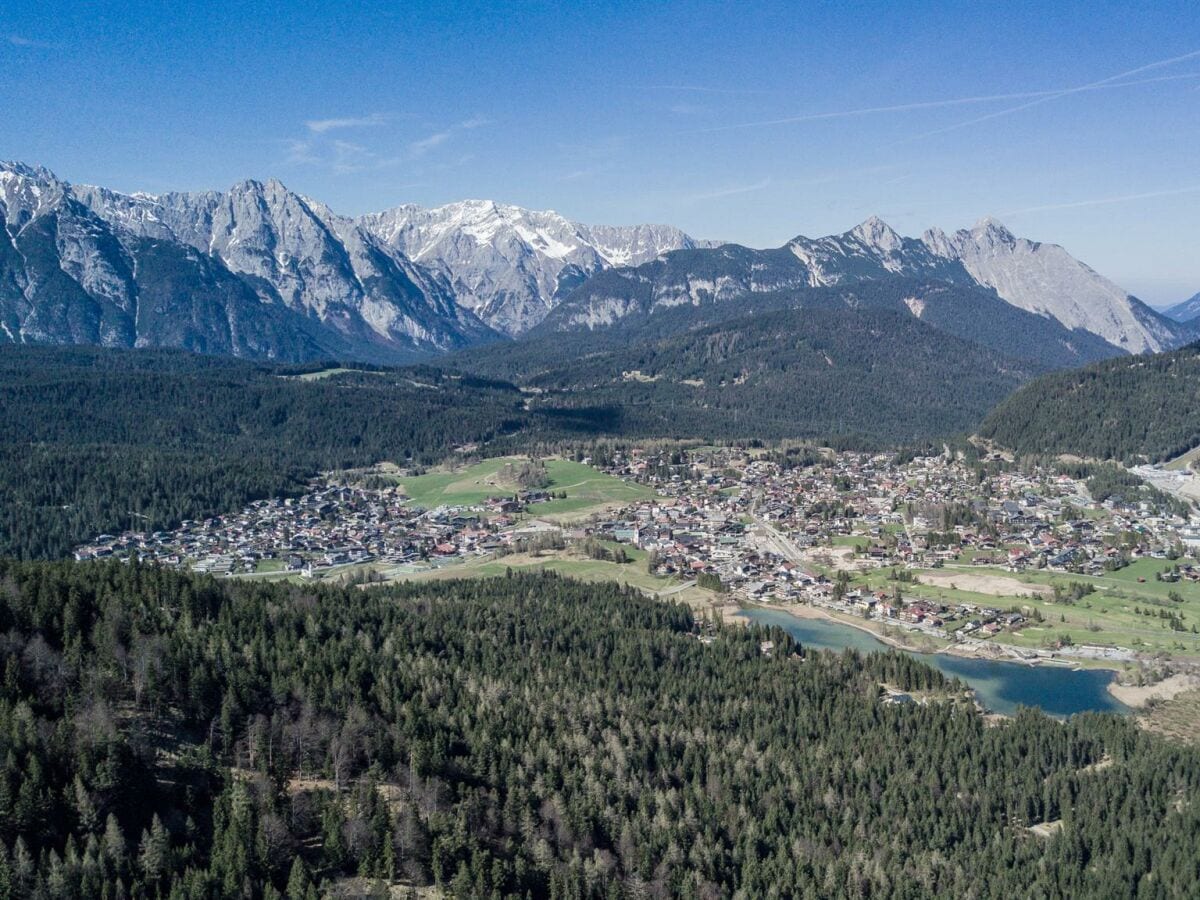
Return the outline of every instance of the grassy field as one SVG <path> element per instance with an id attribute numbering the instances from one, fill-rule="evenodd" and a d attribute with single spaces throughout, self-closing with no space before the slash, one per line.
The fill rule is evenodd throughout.
<path id="1" fill-rule="evenodd" d="M 853 549 L 860 547 L 868 547 L 871 542 L 871 538 L 867 535 L 834 535 L 831 539 L 832 545 L 836 547 L 849 547 Z"/>
<path id="2" fill-rule="evenodd" d="M 502 577 L 508 570 L 519 571 L 548 570 L 583 581 L 614 581 L 654 594 L 664 595 L 697 608 L 707 607 L 715 597 L 713 593 L 682 581 L 650 575 L 645 568 L 646 554 L 626 545 L 614 545 L 622 548 L 630 558 L 630 562 L 622 564 L 589 558 L 569 550 L 539 554 L 515 554 L 503 557 L 484 557 L 431 570 L 394 574 L 395 580 L 416 581 L 479 577 Z"/>
<path id="3" fill-rule="evenodd" d="M 653 491 L 641 485 L 631 484 L 582 464 L 567 460 L 551 459 L 545 462 L 550 481 L 545 489 L 554 492 L 565 491 L 566 497 L 531 507 L 531 512 L 540 518 L 581 516 L 609 504 L 625 503 L 654 496 Z M 473 507 L 480 505 L 489 497 L 511 495 L 519 489 L 518 485 L 504 476 L 504 469 L 510 463 L 518 465 L 525 460 L 518 457 L 490 459 L 469 467 L 453 471 L 434 472 L 414 477 L 398 479 L 398 483 L 415 504 L 428 508 L 444 505 Z"/>
<path id="4" fill-rule="evenodd" d="M 350 373 L 371 374 L 382 374 L 371 370 L 358 369 L 343 367 L 334 367 L 313 372 L 305 373 L 294 377 L 304 381 L 315 381 L 342 374 Z"/>
<path id="5" fill-rule="evenodd" d="M 1164 468 L 1171 470 L 1185 470 L 1192 467 L 1193 464 L 1200 460 L 1200 447 L 1196 447 L 1165 463 Z"/>
<path id="6" fill-rule="evenodd" d="M 1077 644 L 1093 644 L 1125 647 L 1143 652 L 1166 652 L 1200 656 L 1200 635 L 1190 632 L 1193 625 L 1200 627 L 1200 584 L 1156 582 L 1154 573 L 1168 570 L 1172 564 L 1167 560 L 1140 560 L 1124 569 L 1098 577 L 1044 572 L 1013 573 L 986 567 L 946 567 L 936 572 L 914 572 L 918 579 L 932 576 L 953 578 L 954 574 L 987 576 L 1016 585 L 1029 585 L 1031 589 L 987 592 L 966 590 L 956 585 L 900 584 L 901 592 L 908 598 L 921 597 L 946 603 L 967 603 L 1007 609 L 1013 607 L 1038 610 L 1044 621 L 1032 623 L 1017 633 L 1004 632 L 995 639 L 1001 642 L 1029 648 L 1039 648 L 1062 635 L 1067 635 Z M 1039 585 L 1069 588 L 1073 583 L 1089 585 L 1095 590 L 1072 603 L 1055 603 L 1052 596 L 1034 593 L 1032 588 Z M 885 570 L 866 572 L 855 581 L 874 590 L 891 590 L 894 583 L 887 580 Z M 1181 615 L 1185 632 L 1172 631 L 1168 621 L 1158 616 L 1160 611 Z M 1184 598 L 1180 603 L 1167 598 L 1171 591 Z"/>

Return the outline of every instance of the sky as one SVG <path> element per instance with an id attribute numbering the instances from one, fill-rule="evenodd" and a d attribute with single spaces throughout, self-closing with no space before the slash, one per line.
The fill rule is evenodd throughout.
<path id="1" fill-rule="evenodd" d="M 937 225 L 949 231 L 995 215 L 1020 236 L 1058 244 L 1148 302 L 1163 306 L 1200 290 L 1200 7 L 1191 2 L 759 3 L 125 3 L 5 0 L 0 15 L 0 157 L 46 166 L 66 180 L 132 191 L 222 189 L 242 179 L 273 177 L 345 214 L 479 197 L 557 212 L 588 223 L 670 222 L 694 235 L 765 247 L 848 229 L 875 213 L 906 235 Z"/>

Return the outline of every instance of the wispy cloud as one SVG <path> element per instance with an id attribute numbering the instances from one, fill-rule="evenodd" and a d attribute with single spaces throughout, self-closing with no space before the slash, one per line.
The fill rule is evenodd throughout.
<path id="1" fill-rule="evenodd" d="M 34 49 L 53 49 L 56 45 L 52 43 L 29 38 L 18 34 L 9 34 L 6 42 L 13 46 Z"/>
<path id="2" fill-rule="evenodd" d="M 364 142 L 347 140 L 337 135 L 342 130 L 374 127 L 390 123 L 397 117 L 383 112 L 365 116 L 316 119 L 304 122 L 307 133 L 304 137 L 282 139 L 280 143 L 284 150 L 284 164 L 298 166 L 314 166 L 324 168 L 337 176 L 385 169 L 421 159 L 446 143 L 457 133 L 477 129 L 492 123 L 484 115 L 467 118 L 422 137 L 381 150 Z M 463 164 L 460 160 L 470 157 L 460 154 L 458 160 L 446 161 L 444 165 L 455 167 Z"/>
<path id="3" fill-rule="evenodd" d="M 473 116 L 447 128 L 434 132 L 423 138 L 411 142 L 408 147 L 410 155 L 414 159 L 424 156 L 430 151 L 448 142 L 457 132 L 473 130 L 491 124 L 491 120 L 482 116 Z"/>
<path id="4" fill-rule="evenodd" d="M 283 142 L 286 154 L 285 163 L 289 165 L 315 165 L 322 162 L 322 158 L 315 153 L 312 142 L 298 139 L 285 139 Z"/>
<path id="5" fill-rule="evenodd" d="M 1112 79 L 1067 89 L 1051 89 L 993 94 L 830 111 L 716 126 L 689 132 L 695 134 L 795 124 L 825 120 L 840 119 L 887 113 L 907 112 L 1015 100 L 1030 100 L 1034 101 L 921 135 L 930 136 L 1007 114 L 1071 94 L 1172 81 L 1200 79 L 1200 73 L 1186 73 L 1111 83 Z"/>
<path id="6" fill-rule="evenodd" d="M 1008 217 L 1039 212 L 1089 207 L 1123 203 L 1147 199 L 1161 198 L 1200 193 L 1200 185 L 1185 186 L 1153 191 L 1068 202 L 1041 205 L 1012 210 L 1002 213 L 1000 217 Z"/>
<path id="7" fill-rule="evenodd" d="M 372 127 L 383 125 L 388 121 L 388 117 L 380 113 L 373 113 L 367 116 L 353 117 L 340 117 L 310 120 L 305 123 L 309 131 L 320 134 L 336 130 L 352 128 Z"/>
<path id="8" fill-rule="evenodd" d="M 1200 78 L 1200 73 L 1188 73 L 1134 80 L 1127 80 L 1138 74 L 1200 58 L 1200 49 L 1185 54 L 1152 62 L 1090 83 L 1047 93 L 1020 104 L 910 137 L 906 142 L 943 134 L 1012 114 L 1079 93 L 1165 81 Z"/>
<path id="9" fill-rule="evenodd" d="M 414 141 L 409 144 L 409 150 L 414 157 L 422 156 L 431 150 L 443 144 L 450 139 L 452 132 L 447 130 L 433 133 L 422 139 Z"/>

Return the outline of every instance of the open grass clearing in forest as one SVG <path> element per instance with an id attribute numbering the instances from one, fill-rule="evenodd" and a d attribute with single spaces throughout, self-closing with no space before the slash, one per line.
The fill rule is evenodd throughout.
<path id="1" fill-rule="evenodd" d="M 315 381 L 343 374 L 370 374 L 379 375 L 384 373 L 375 370 L 351 368 L 347 367 L 333 367 L 327 369 L 290 376 L 302 381 Z"/>
<path id="2" fill-rule="evenodd" d="M 1195 744 L 1200 744 L 1200 688 L 1180 693 L 1168 699 L 1152 701 L 1139 713 L 1138 722 L 1145 728 L 1173 738 Z"/>
<path id="3" fill-rule="evenodd" d="M 1164 469 L 1176 471 L 1179 470 L 1186 470 L 1192 468 L 1195 463 L 1200 460 L 1200 447 L 1196 447 L 1170 460 L 1163 464 Z"/>
<path id="4" fill-rule="evenodd" d="M 625 550 L 630 559 L 627 563 L 593 559 L 571 549 L 536 553 L 521 553 L 498 557 L 481 557 L 457 564 L 415 571 L 393 571 L 383 573 L 389 580 L 418 581 L 469 578 L 504 577 L 508 572 L 551 571 L 580 581 L 595 582 L 615 582 L 698 608 L 709 608 L 721 598 L 713 592 L 696 586 L 693 582 L 651 575 L 646 571 L 646 553 L 627 546 L 611 544 Z"/>
<path id="5" fill-rule="evenodd" d="M 490 497 L 511 495 L 522 489 L 510 474 L 530 460 L 526 457 L 513 456 L 488 459 L 471 466 L 398 479 L 399 486 L 415 504 L 428 508 L 440 506 L 480 506 Z M 538 489 L 566 493 L 566 497 L 531 506 L 530 513 L 539 517 L 552 516 L 557 518 L 584 514 L 607 505 L 620 504 L 653 497 L 655 492 L 644 486 L 630 483 L 578 462 L 554 458 L 544 460 L 548 482 Z"/>

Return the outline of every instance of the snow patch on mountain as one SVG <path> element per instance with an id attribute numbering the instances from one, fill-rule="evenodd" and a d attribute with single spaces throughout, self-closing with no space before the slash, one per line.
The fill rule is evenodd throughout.
<path id="1" fill-rule="evenodd" d="M 640 265 L 669 251 L 704 246 L 675 227 L 654 225 L 616 226 L 588 226 L 567 219 L 553 211 L 536 211 L 486 200 L 467 200 L 434 208 L 406 205 L 361 217 L 357 222 L 388 245 L 446 277 L 458 302 L 496 329 L 514 336 L 539 323 L 559 300 L 593 274 L 611 267 Z"/>

